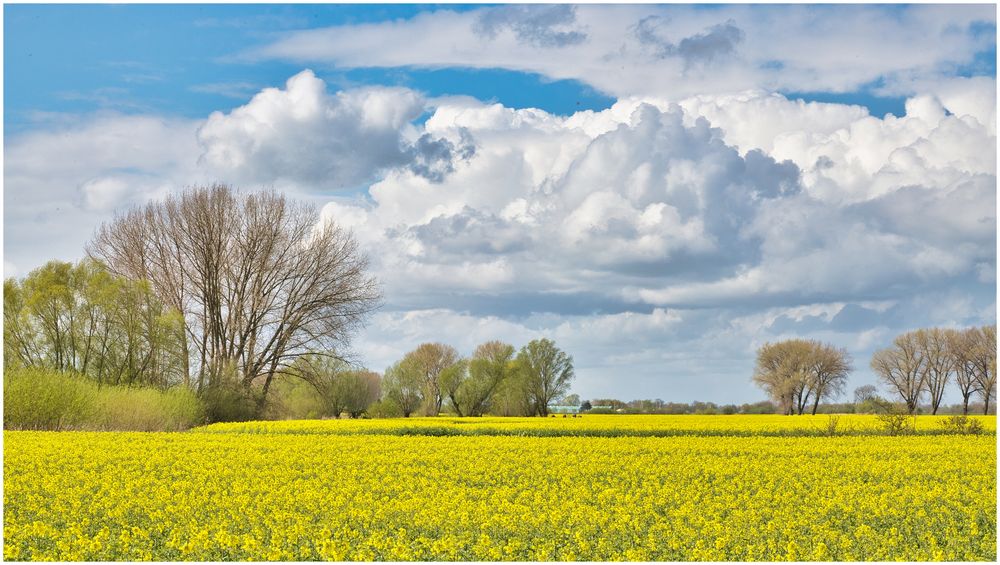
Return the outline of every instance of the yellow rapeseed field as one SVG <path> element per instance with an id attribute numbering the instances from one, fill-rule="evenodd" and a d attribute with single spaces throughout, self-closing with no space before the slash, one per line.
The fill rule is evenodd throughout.
<path id="1" fill-rule="evenodd" d="M 432 419 L 259 423 L 217 425 L 182 433 L 4 432 L 4 558 L 11 560 L 892 560 L 996 560 L 996 418 L 981 419 L 989 431 L 983 435 L 940 435 L 939 418 L 918 417 L 918 434 L 892 437 L 865 434 L 866 417 L 843 418 L 837 428 L 852 435 L 821 436 L 827 417 L 717 416 L 642 417 L 590 416 L 579 418 L 521 419 Z"/>
<path id="2" fill-rule="evenodd" d="M 779 436 L 826 435 L 831 417 L 826 415 L 811 416 L 757 415 L 598 415 L 588 414 L 580 417 L 554 415 L 547 418 L 530 417 L 518 418 L 497 417 L 465 418 L 452 417 L 362 420 L 263 421 L 215 424 L 198 429 L 203 432 L 231 433 L 235 432 L 303 434 L 474 435 L 587 436 L 648 436 L 657 437 L 690 435 L 701 436 Z M 881 433 L 884 427 L 874 415 L 837 415 L 835 433 L 839 435 L 868 435 Z M 917 416 L 910 421 L 918 433 L 946 433 L 941 416 Z M 996 433 L 996 417 L 969 416 L 981 423 L 985 432 Z"/>

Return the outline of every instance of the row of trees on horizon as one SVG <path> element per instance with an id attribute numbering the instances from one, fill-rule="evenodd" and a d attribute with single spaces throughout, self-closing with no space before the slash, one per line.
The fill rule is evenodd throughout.
<path id="1" fill-rule="evenodd" d="M 358 417 L 379 403 L 378 414 L 438 415 L 443 407 L 460 416 L 501 415 L 547 415 L 549 405 L 567 393 L 574 375 L 572 358 L 547 339 L 534 340 L 517 351 L 513 345 L 494 340 L 479 345 L 470 358 L 463 358 L 454 347 L 439 343 L 423 343 L 385 371 L 385 375 L 353 366 L 334 352 L 304 352 L 273 376 L 272 384 L 283 383 L 279 390 L 263 390 L 262 378 L 252 382 L 252 394 L 241 395 L 243 379 L 238 376 L 238 367 L 231 365 L 208 379 L 187 377 L 185 327 L 182 316 L 159 301 L 146 281 L 134 281 L 112 274 L 100 263 L 88 257 L 76 264 L 53 261 L 33 271 L 21 281 L 6 279 L 4 291 L 5 337 L 4 341 L 5 369 L 24 367 L 49 369 L 81 375 L 101 385 L 154 387 L 161 389 L 179 386 L 190 388 L 217 402 L 243 405 L 217 407 L 212 419 L 241 419 L 258 415 L 246 400 L 267 394 L 258 411 L 264 415 L 268 399 L 281 405 L 284 395 L 296 389 L 289 379 L 303 381 L 319 403 L 317 415 Z"/>
<path id="2" fill-rule="evenodd" d="M 320 221 L 316 208 L 296 203 L 275 192 L 242 193 L 223 185 L 195 188 L 127 211 L 99 227 L 79 264 L 52 261 L 20 279 L 4 280 L 4 369 L 41 368 L 78 375 L 102 386 L 182 388 L 195 392 L 206 404 L 210 421 L 310 414 L 325 415 L 436 415 L 446 411 L 460 416 L 499 415 L 548 415 L 550 404 L 580 400 L 566 397 L 574 375 L 572 357 L 545 338 L 520 347 L 498 341 L 483 342 L 467 359 L 446 343 L 423 343 L 380 374 L 344 362 L 353 333 L 381 303 L 380 288 L 350 232 Z M 872 365 L 890 394 L 898 396 L 912 413 L 926 396 L 937 413 L 945 386 L 958 384 L 967 411 L 974 395 L 982 397 L 987 411 L 996 386 L 996 326 L 959 331 L 934 329 L 908 333 L 873 358 Z M 710 403 L 677 404 L 646 400 L 629 402 L 597 398 L 587 404 L 618 412 L 816 412 L 843 393 L 852 362 L 846 351 L 814 341 L 790 340 L 761 347 L 753 377 L 774 403 L 719 407 Z M 292 409 L 297 402 L 311 409 Z"/>
<path id="3" fill-rule="evenodd" d="M 978 396 L 982 403 L 983 414 L 988 413 L 997 391 L 996 369 L 997 347 L 995 325 L 962 329 L 938 328 L 920 329 L 897 336 L 890 347 L 876 351 L 869 364 L 891 397 L 898 400 L 909 414 L 914 414 L 926 399 L 931 414 L 937 414 L 947 389 L 953 382 L 962 400 L 962 413 L 968 414 L 971 399 Z M 780 408 L 784 414 L 803 414 L 810 406 L 814 415 L 822 400 L 831 401 L 843 394 L 852 366 L 852 359 L 845 349 L 811 340 L 792 339 L 774 343 L 767 343 L 758 349 L 753 380 Z M 876 388 L 871 384 L 855 390 L 856 402 L 878 400 Z"/>

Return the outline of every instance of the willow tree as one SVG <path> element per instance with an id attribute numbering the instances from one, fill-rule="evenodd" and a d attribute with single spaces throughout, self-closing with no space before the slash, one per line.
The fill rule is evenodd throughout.
<path id="1" fill-rule="evenodd" d="M 342 413 L 346 412 L 353 418 L 357 418 L 368 409 L 370 405 L 379 400 L 381 392 L 380 385 L 381 378 L 379 374 L 367 370 L 354 367 L 334 355 L 327 355 L 319 353 L 312 353 L 302 356 L 293 364 L 292 371 L 297 377 L 310 385 L 323 405 L 327 415 L 339 418 Z"/>
<path id="2" fill-rule="evenodd" d="M 419 371 L 424 385 L 424 398 L 426 402 L 424 409 L 425 414 L 431 416 L 437 416 L 440 412 L 446 393 L 442 388 L 442 377 L 449 368 L 453 371 L 462 369 L 454 366 L 462 361 L 456 349 L 443 343 L 423 343 L 411 352 L 407 353 L 406 358 L 410 360 Z"/>
<path id="3" fill-rule="evenodd" d="M 314 206 L 296 203 L 275 192 L 240 193 L 224 185 L 193 188 L 142 207 L 133 208 L 100 226 L 86 250 L 91 257 L 101 260 L 114 274 L 136 280 L 147 280 L 160 300 L 182 313 L 186 369 L 198 391 L 219 384 L 225 375 L 232 375 L 249 392 L 255 382 L 261 385 L 258 401 L 261 406 L 275 375 L 286 370 L 297 357 L 311 350 L 341 351 L 366 316 L 378 306 L 380 295 L 376 280 L 367 273 L 367 261 L 350 233 L 331 222 L 322 222 Z"/>
<path id="4" fill-rule="evenodd" d="M 572 357 L 558 348 L 551 339 L 534 339 L 521 349 L 516 358 L 517 370 L 522 373 L 523 382 L 535 414 L 541 416 L 548 416 L 548 406 L 552 401 L 565 395 L 569 390 L 572 380 L 575 376 Z"/>
<path id="5" fill-rule="evenodd" d="M 450 401 L 452 408 L 458 416 L 480 416 L 490 410 L 494 396 L 499 388 L 513 372 L 512 363 L 515 351 L 514 346 L 498 341 L 489 341 L 478 346 L 471 359 L 459 362 L 442 371 L 440 379 L 442 390 Z"/>
<path id="6" fill-rule="evenodd" d="M 75 265 L 53 260 L 34 270 L 21 280 L 7 279 L 4 284 L 4 367 L 41 367 L 84 374 L 100 383 L 166 387 L 183 382 L 179 335 L 182 325 L 178 314 L 158 301 L 153 295 L 147 283 L 113 276 L 98 262 L 85 259 Z"/>

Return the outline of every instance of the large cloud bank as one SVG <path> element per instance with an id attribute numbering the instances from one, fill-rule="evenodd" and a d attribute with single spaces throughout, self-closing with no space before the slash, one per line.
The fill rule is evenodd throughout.
<path id="1" fill-rule="evenodd" d="M 801 335 L 846 346 L 856 357 L 855 385 L 871 381 L 867 356 L 898 333 L 917 326 L 990 323 L 996 318 L 996 84 L 994 78 L 941 78 L 942 69 L 980 49 L 981 37 L 963 32 L 985 17 L 974 8 L 954 14 L 931 7 L 908 10 L 876 31 L 864 18 L 885 15 L 884 8 L 852 8 L 845 19 L 820 20 L 823 10 L 782 10 L 781 60 L 759 33 L 767 12 L 732 6 L 704 12 L 677 8 L 545 7 L 542 13 L 522 7 L 432 13 L 402 21 L 296 33 L 258 52 L 255 56 L 330 60 L 346 65 L 463 64 L 471 62 L 580 78 L 619 96 L 612 108 L 563 116 L 460 97 L 433 98 L 405 88 L 369 87 L 334 92 L 310 70 L 295 75 L 280 87 L 264 89 L 241 106 L 196 121 L 108 114 L 57 122 L 9 139 L 5 151 L 5 275 L 18 275 L 50 258 L 76 259 L 95 225 L 124 207 L 149 201 L 186 184 L 226 180 L 248 189 L 271 186 L 320 205 L 322 216 L 353 229 L 384 285 L 387 304 L 355 343 L 360 360 L 379 370 L 424 340 L 447 341 L 469 354 L 478 342 L 499 337 L 519 344 L 538 336 L 552 337 L 576 357 L 581 395 L 746 401 L 760 397 L 749 382 L 754 348 L 765 341 Z M 884 75 L 886 87 L 908 92 L 905 115 L 872 116 L 861 106 L 801 102 L 773 92 L 774 87 L 845 89 Z M 818 28 L 852 47 L 816 58 Z M 876 40 L 885 57 L 862 64 L 848 64 L 856 50 L 870 52 Z M 902 49 L 916 34 L 934 38 L 925 50 Z M 634 63 L 626 75 L 615 71 L 623 61 L 607 54 L 614 52 Z"/>

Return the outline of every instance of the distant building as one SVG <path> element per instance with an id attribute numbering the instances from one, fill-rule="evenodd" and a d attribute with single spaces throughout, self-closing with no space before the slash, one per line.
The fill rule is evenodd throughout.
<path id="1" fill-rule="evenodd" d="M 574 414 L 579 413 L 581 407 L 576 406 L 550 405 L 549 404 L 548 409 L 550 413 L 559 414 Z"/>

